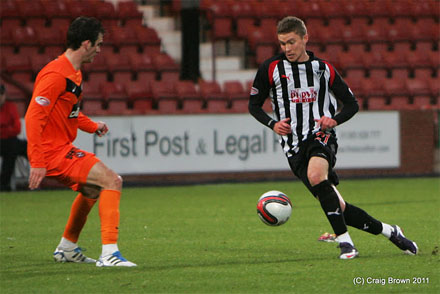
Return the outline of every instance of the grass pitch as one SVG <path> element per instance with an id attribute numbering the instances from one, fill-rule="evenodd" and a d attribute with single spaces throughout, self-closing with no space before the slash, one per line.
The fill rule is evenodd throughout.
<path id="1" fill-rule="evenodd" d="M 375 236 L 350 228 L 350 233 L 360 253 L 360 258 L 346 261 L 338 259 L 339 251 L 334 243 L 321 243 L 316 240 L 323 233 L 331 229 L 318 203 L 298 181 L 141 188 L 124 188 L 121 203 L 120 248 L 125 258 L 138 264 L 137 268 L 98 268 L 93 265 L 54 263 L 51 256 L 62 234 L 75 193 L 69 190 L 7 193 L 1 193 L 0 201 L 0 293 L 351 293 L 440 293 L 439 212 L 440 181 L 434 178 L 415 178 L 410 179 L 358 180 L 343 180 L 339 189 L 348 202 L 359 206 L 381 221 L 402 226 L 407 236 L 417 242 L 421 253 L 417 256 L 407 256 L 382 236 Z M 274 189 L 283 191 L 291 198 L 293 205 L 292 217 L 286 224 L 279 227 L 270 227 L 263 224 L 256 215 L 256 201 L 262 193 Z M 101 251 L 98 214 L 95 206 L 78 243 L 89 250 L 85 254 L 96 259 Z"/>

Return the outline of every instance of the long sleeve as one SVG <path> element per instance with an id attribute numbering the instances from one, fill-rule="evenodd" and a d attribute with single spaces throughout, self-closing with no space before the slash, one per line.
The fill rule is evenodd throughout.
<path id="1" fill-rule="evenodd" d="M 359 108 L 358 102 L 353 94 L 347 85 L 336 71 L 335 77 L 331 89 L 337 98 L 343 103 L 343 107 L 339 113 L 335 115 L 334 120 L 336 120 L 339 125 L 343 123 L 351 118 L 358 112 Z"/>
<path id="2" fill-rule="evenodd" d="M 251 90 L 248 108 L 251 115 L 255 117 L 259 122 L 268 127 L 272 129 L 276 123 L 262 108 L 265 101 L 268 98 L 270 89 L 270 83 L 268 77 L 268 70 L 267 61 L 260 66 L 260 67 L 257 73 Z"/>
<path id="3" fill-rule="evenodd" d="M 98 124 L 95 122 L 94 122 L 88 117 L 81 112 L 80 111 L 78 118 L 78 128 L 84 132 L 93 133 L 98 129 Z"/>
<path id="4" fill-rule="evenodd" d="M 44 140 L 43 131 L 46 126 L 50 116 L 59 96 L 64 90 L 66 85 L 66 81 L 61 75 L 55 74 L 47 74 L 36 87 L 25 117 L 25 122 L 28 145 L 28 155 L 31 167 L 46 167 L 46 162 L 44 157 L 43 146 Z"/>

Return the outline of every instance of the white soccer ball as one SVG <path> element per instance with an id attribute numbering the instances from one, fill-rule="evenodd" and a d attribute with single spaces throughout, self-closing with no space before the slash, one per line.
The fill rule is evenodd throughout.
<path id="1" fill-rule="evenodd" d="M 261 220 L 266 224 L 272 226 L 278 226 L 283 224 L 288 221 L 291 215 L 292 209 L 292 205 L 290 200 L 287 195 L 279 191 L 274 190 L 264 193 L 259 199 L 257 205 L 257 213 Z"/>

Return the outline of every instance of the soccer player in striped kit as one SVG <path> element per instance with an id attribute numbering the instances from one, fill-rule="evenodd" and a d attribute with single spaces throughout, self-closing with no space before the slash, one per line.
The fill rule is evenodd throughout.
<path id="1" fill-rule="evenodd" d="M 305 50 L 309 38 L 304 22 L 297 17 L 287 16 L 278 23 L 277 34 L 282 52 L 261 64 L 256 75 L 251 92 L 249 104 L 249 111 L 259 122 L 270 128 L 280 136 L 280 142 L 292 171 L 307 187 L 320 203 L 322 208 L 336 235 L 341 250 L 340 259 L 352 259 L 359 255 L 347 230 L 347 225 L 376 235 L 382 234 L 407 254 L 415 255 L 419 251 L 416 243 L 406 238 L 398 226 L 380 222 L 361 209 L 345 201 L 336 188 L 339 182 L 337 174 L 333 170 L 336 161 L 337 143 L 335 127 L 345 122 L 355 115 L 359 108 L 355 97 L 345 82 L 331 64 L 318 58 L 310 51 Z M 271 99 L 275 118 L 271 118 L 262 108 L 265 100 L 269 95 Z M 343 104 L 342 109 L 338 108 L 338 100 Z"/>

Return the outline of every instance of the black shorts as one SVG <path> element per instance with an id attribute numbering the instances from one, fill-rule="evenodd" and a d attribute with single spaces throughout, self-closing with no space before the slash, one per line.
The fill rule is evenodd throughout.
<path id="1" fill-rule="evenodd" d="M 310 158 L 316 156 L 321 157 L 327 160 L 329 164 L 328 178 L 330 182 L 336 186 L 340 183 L 337 175 L 333 169 L 336 162 L 336 155 L 338 147 L 336 136 L 332 133 L 326 134 L 328 133 L 318 132 L 301 143 L 298 154 L 288 157 L 289 166 L 294 174 L 303 181 L 307 188 L 311 191 L 311 187 L 307 175 L 307 169 Z"/>

